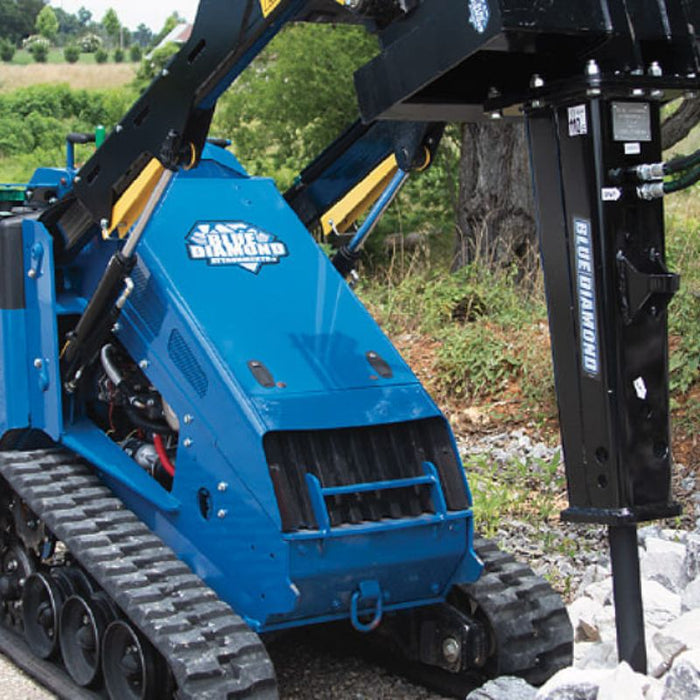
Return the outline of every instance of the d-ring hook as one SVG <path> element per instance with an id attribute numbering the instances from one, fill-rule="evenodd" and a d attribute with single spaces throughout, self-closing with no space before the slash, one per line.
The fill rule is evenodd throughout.
<path id="1" fill-rule="evenodd" d="M 360 583 L 359 588 L 353 595 L 351 601 L 351 621 L 354 628 L 361 632 L 367 633 L 372 631 L 377 628 L 382 619 L 383 613 L 383 598 L 380 585 L 377 581 L 365 581 Z M 365 606 L 369 601 L 374 601 L 374 611 L 372 619 L 369 623 L 363 623 L 360 619 L 359 607 L 362 602 Z"/>

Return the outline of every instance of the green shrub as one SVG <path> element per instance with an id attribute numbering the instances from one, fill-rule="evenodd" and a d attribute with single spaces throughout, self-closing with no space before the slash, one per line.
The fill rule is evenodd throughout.
<path id="1" fill-rule="evenodd" d="M 79 46 L 74 44 L 70 44 L 65 47 L 63 52 L 65 60 L 69 63 L 74 64 L 79 60 L 81 52 Z"/>
<path id="2" fill-rule="evenodd" d="M 133 44 L 129 50 L 129 55 L 130 61 L 135 63 L 142 61 L 143 53 L 141 47 L 137 44 Z"/>
<path id="3" fill-rule="evenodd" d="M 99 64 L 103 64 L 107 62 L 109 57 L 108 52 L 104 49 L 100 47 L 95 52 L 95 61 Z"/>
<path id="4" fill-rule="evenodd" d="M 38 63 L 46 63 L 48 58 L 49 51 L 49 47 L 46 43 L 38 42 L 34 42 L 29 50 L 34 60 Z"/>
<path id="5" fill-rule="evenodd" d="M 11 62 L 14 57 L 16 50 L 15 44 L 8 39 L 0 40 L 0 59 L 4 62 Z"/>
<path id="6" fill-rule="evenodd" d="M 113 55 L 114 61 L 116 63 L 121 63 L 124 61 L 125 57 L 125 53 L 123 49 L 119 48 L 116 48 Z"/>
<path id="7" fill-rule="evenodd" d="M 95 53 L 102 45 L 102 40 L 97 34 L 87 34 L 79 39 L 79 45 L 82 53 Z"/>
<path id="8" fill-rule="evenodd" d="M 150 55 L 143 59 L 137 75 L 137 80 L 141 82 L 142 86 L 151 81 L 164 69 L 174 55 L 179 52 L 180 46 L 174 42 L 170 42 L 152 52 Z"/>

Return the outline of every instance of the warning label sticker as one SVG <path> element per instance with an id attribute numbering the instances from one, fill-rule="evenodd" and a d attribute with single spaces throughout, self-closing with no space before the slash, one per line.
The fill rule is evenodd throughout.
<path id="1" fill-rule="evenodd" d="M 283 0 L 260 0 L 261 7 L 264 18 L 272 13 L 281 2 Z"/>
<path id="2" fill-rule="evenodd" d="M 585 135 L 588 133 L 587 114 L 585 105 L 579 105 L 568 108 L 568 129 L 570 137 Z"/>

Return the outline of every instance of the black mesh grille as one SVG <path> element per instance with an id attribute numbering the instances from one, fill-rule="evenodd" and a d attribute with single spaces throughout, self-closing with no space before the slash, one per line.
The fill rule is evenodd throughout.
<path id="1" fill-rule="evenodd" d="M 438 470 L 449 510 L 458 510 L 468 507 L 466 491 L 459 471 L 461 467 L 453 448 L 448 429 L 443 419 L 435 418 L 404 423 L 348 429 L 276 432 L 268 433 L 264 439 L 265 451 L 281 514 L 284 532 L 317 528 L 306 480 L 307 472 L 316 476 L 325 488 L 380 481 L 389 481 L 425 475 L 423 462 L 432 462 Z M 424 513 L 433 513 L 433 506 L 429 486 L 413 487 L 327 497 L 326 502 L 332 526 L 375 521 L 386 518 L 414 517 Z"/>
<path id="2" fill-rule="evenodd" d="M 166 312 L 166 306 L 150 273 L 139 259 L 131 275 L 134 285 L 134 291 L 130 299 L 132 305 L 144 322 L 147 329 L 154 337 L 159 334 Z"/>
<path id="3" fill-rule="evenodd" d="M 175 328 L 170 335 L 168 343 L 168 351 L 171 359 L 194 389 L 198 395 L 202 398 L 207 394 L 208 386 L 208 379 L 201 366 L 195 357 L 192 351 L 179 331 Z"/>

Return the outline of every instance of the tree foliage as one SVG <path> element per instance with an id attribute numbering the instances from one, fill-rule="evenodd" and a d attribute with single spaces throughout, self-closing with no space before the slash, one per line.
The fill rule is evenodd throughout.
<path id="1" fill-rule="evenodd" d="M 121 23 L 116 12 L 113 8 L 109 8 L 102 19 L 101 23 L 106 33 L 113 43 L 118 43 L 121 27 Z"/>
<path id="2" fill-rule="evenodd" d="M 55 41 L 59 28 L 59 22 L 54 11 L 50 6 L 46 5 L 42 9 L 37 16 L 36 23 L 36 29 L 39 34 L 51 42 Z"/>
<path id="3" fill-rule="evenodd" d="M 152 45 L 156 46 L 167 37 L 173 29 L 185 21 L 176 10 L 167 18 L 160 32 L 156 36 L 152 38 Z"/>
<path id="4" fill-rule="evenodd" d="M 32 34 L 34 30 L 37 17 L 45 4 L 45 0 L 0 0 L 0 38 L 5 38 L 16 44 L 22 39 Z"/>
<path id="5" fill-rule="evenodd" d="M 332 27 L 320 25 L 297 25 L 286 28 L 220 100 L 215 123 L 216 132 L 233 140 L 236 153 L 254 173 L 274 174 L 283 188 L 289 185 L 293 177 L 305 163 L 316 155 L 358 116 L 352 77 L 355 70 L 370 58 L 376 50 L 375 40 L 362 30 L 352 27 Z"/>
<path id="6" fill-rule="evenodd" d="M 83 27 L 87 27 L 92 19 L 92 12 L 83 6 L 79 8 L 76 14 L 76 17 L 79 23 Z"/>

